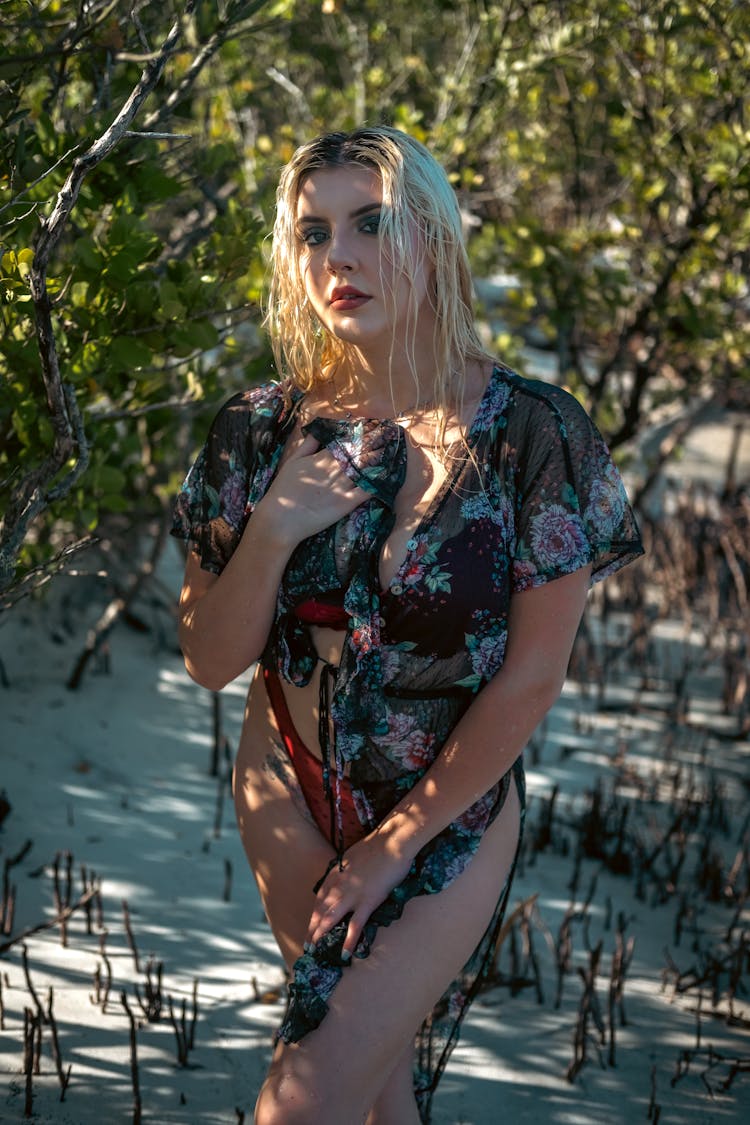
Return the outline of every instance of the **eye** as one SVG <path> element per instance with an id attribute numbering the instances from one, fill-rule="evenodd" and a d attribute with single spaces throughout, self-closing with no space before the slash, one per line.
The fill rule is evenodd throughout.
<path id="1" fill-rule="evenodd" d="M 374 235 L 378 233 L 381 221 L 381 216 L 379 212 L 368 216 L 364 219 L 360 226 L 360 230 L 364 233 Z"/>
<path id="2" fill-rule="evenodd" d="M 306 246 L 313 247 L 321 245 L 328 237 L 328 232 L 325 228 L 313 227 L 309 227 L 299 231 L 298 236 L 301 242 Z"/>

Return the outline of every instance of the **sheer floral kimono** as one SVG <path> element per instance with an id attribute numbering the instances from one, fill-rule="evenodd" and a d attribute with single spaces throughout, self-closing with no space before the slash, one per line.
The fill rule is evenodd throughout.
<path id="1" fill-rule="evenodd" d="M 366 829 L 373 828 L 429 768 L 466 708 L 503 665 L 510 596 L 591 564 L 593 582 L 603 579 L 642 553 L 638 530 L 617 470 L 599 433 L 575 399 L 560 388 L 524 379 L 497 364 L 468 431 L 466 443 L 450 449 L 447 476 L 407 544 L 407 554 L 387 588 L 381 588 L 378 565 L 382 547 L 394 525 L 394 499 L 406 476 L 407 443 L 403 429 L 393 420 L 315 418 L 303 428 L 333 455 L 345 473 L 372 497 L 344 519 L 297 545 L 284 573 L 272 628 L 261 661 L 291 685 L 308 684 L 318 660 L 309 625 L 295 614 L 295 607 L 311 597 L 339 600 L 347 614 L 347 626 L 339 666 L 321 679 L 334 737 L 323 737 L 324 780 L 333 811 L 334 843 L 340 854 L 343 837 L 335 831 L 338 796 L 330 777 L 349 776 L 358 817 Z M 173 533 L 191 542 L 205 568 L 219 575 L 231 556 L 254 509 L 272 481 L 303 396 L 271 383 L 234 396 L 220 411 L 177 500 Z M 406 903 L 416 895 L 439 893 L 469 865 L 487 827 L 500 812 L 511 782 L 517 785 L 523 810 L 523 772 L 521 758 L 503 778 L 418 853 L 407 876 L 369 918 L 355 954 L 366 958 L 382 926 L 397 924 Z M 468 1007 L 490 966 L 510 887 L 512 871 L 488 928 L 460 976 L 448 988 L 417 1036 L 415 1087 L 423 1121 L 429 1121 L 431 1100 Z M 296 962 L 281 1037 L 295 1042 L 325 1019 L 329 998 L 347 967 L 340 958 L 348 917 Z"/>

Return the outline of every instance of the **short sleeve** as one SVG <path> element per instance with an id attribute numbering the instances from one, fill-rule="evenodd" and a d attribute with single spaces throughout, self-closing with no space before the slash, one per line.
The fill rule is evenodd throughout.
<path id="1" fill-rule="evenodd" d="M 171 534 L 189 542 L 200 558 L 202 568 L 217 574 L 221 573 L 236 548 L 247 520 L 247 510 L 252 464 L 251 420 L 252 402 L 246 393 L 238 393 L 220 409 L 211 426 L 206 442 L 189 471 L 175 502 Z"/>
<path id="2" fill-rule="evenodd" d="M 611 575 L 643 553 L 639 530 L 620 475 L 597 428 L 574 397 L 560 388 L 543 385 L 545 393 L 527 396 L 516 452 L 516 538 L 513 562 L 513 589 L 517 591 L 538 586 L 591 564 L 593 583 Z"/>

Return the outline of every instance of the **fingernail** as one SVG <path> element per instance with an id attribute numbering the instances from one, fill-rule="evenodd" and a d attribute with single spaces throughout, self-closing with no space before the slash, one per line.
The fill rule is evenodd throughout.
<path id="1" fill-rule="evenodd" d="M 350 962 L 352 958 L 352 954 L 350 950 L 344 949 L 341 953 L 341 960 L 346 963 Z"/>

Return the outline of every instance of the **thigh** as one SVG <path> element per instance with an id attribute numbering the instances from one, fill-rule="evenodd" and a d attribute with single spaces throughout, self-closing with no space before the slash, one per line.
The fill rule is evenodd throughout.
<path id="1" fill-rule="evenodd" d="M 329 1010 L 320 1027 L 289 1047 L 279 1043 L 269 1075 L 269 1086 L 278 1096 L 302 1097 L 306 1091 L 311 1105 L 327 1106 L 326 1125 L 348 1125 L 363 1118 L 380 1095 L 385 1079 L 413 1038 L 421 1022 L 469 958 L 487 928 L 510 871 L 517 848 L 520 825 L 520 807 L 516 785 L 511 785 L 502 811 L 486 833 L 475 857 L 463 873 L 440 893 L 417 897 L 408 903 L 400 920 L 379 932 L 369 958 L 354 961 L 344 973 L 331 998 Z M 308 1120 L 318 1122 L 314 1114 Z"/>
<path id="2" fill-rule="evenodd" d="M 286 964 L 289 968 L 301 953 L 315 901 L 312 888 L 324 872 L 334 852 L 308 813 L 286 751 L 277 742 L 272 731 L 245 732 L 235 763 L 233 785 L 235 809 L 242 842 L 255 878 L 268 919 Z"/>

